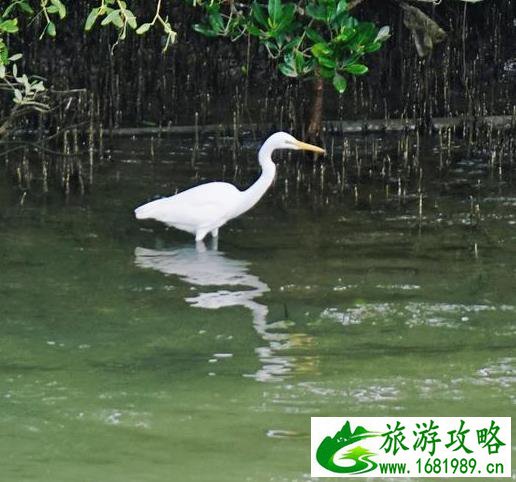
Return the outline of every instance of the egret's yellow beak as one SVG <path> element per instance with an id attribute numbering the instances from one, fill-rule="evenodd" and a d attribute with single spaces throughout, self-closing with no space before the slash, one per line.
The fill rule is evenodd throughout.
<path id="1" fill-rule="evenodd" d="M 326 152 L 325 150 L 317 146 L 306 143 L 300 141 L 296 141 L 296 146 L 300 149 L 314 152 L 322 154 L 325 154 Z"/>

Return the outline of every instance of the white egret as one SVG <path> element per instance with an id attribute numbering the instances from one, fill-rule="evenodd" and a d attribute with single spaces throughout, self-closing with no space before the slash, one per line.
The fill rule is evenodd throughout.
<path id="1" fill-rule="evenodd" d="M 261 198 L 273 182 L 276 171 L 276 166 L 272 160 L 272 152 L 278 149 L 305 150 L 323 154 L 325 149 L 299 141 L 289 134 L 284 132 L 277 132 L 269 137 L 264 143 L 260 149 L 258 157 L 262 172 L 257 181 L 246 190 L 241 191 L 232 184 L 224 182 L 211 182 L 197 186 L 172 196 L 156 200 L 143 205 L 134 210 L 137 219 L 154 219 L 174 228 L 194 234 L 197 242 L 202 241 L 209 232 L 217 239 L 219 228 L 232 219 L 244 213 L 253 207 Z"/>

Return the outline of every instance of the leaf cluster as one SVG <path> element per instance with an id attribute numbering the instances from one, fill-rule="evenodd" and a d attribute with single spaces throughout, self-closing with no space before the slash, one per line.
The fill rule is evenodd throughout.
<path id="1" fill-rule="evenodd" d="M 150 22 L 144 23 L 138 26 L 138 21 L 135 15 L 129 8 L 127 4 L 124 0 L 102 0 L 100 5 L 91 10 L 85 22 L 85 30 L 89 32 L 100 18 L 101 27 L 112 26 L 119 32 L 118 40 L 125 40 L 128 29 L 134 30 L 139 35 L 147 33 L 153 26 L 157 24 L 161 25 L 166 36 L 164 50 L 166 50 L 170 44 L 174 43 L 176 38 L 176 33 L 173 29 L 167 17 L 163 18 L 161 14 L 161 0 L 158 0 L 154 16 Z"/>
<path id="2" fill-rule="evenodd" d="M 349 76 L 363 75 L 369 71 L 363 60 L 365 56 L 380 49 L 390 35 L 388 27 L 378 28 L 374 23 L 362 21 L 352 16 L 348 9 L 348 0 L 309 0 L 302 2 L 284 2 L 280 0 L 270 0 L 265 4 L 257 0 L 244 4 L 219 0 L 198 2 L 205 12 L 205 20 L 193 27 L 196 31 L 208 37 L 225 36 L 235 40 L 244 35 L 255 37 L 265 48 L 271 58 L 277 60 L 279 69 L 282 74 L 293 78 L 318 75 L 331 81 L 338 92 L 343 93 L 346 89 Z"/>

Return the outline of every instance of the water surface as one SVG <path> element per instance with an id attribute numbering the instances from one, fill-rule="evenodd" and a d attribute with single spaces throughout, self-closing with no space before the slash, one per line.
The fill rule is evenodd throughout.
<path id="1" fill-rule="evenodd" d="M 0 448 L 3 478 L 13 481 L 198 481 L 296 481 L 309 479 L 309 416 L 457 415 L 470 416 L 511 416 L 516 406 L 516 188 L 507 174 L 501 181 L 480 161 L 456 161 L 446 176 L 438 173 L 429 148 L 425 168 L 423 216 L 419 216 L 417 197 L 401 199 L 378 183 L 351 181 L 340 188 L 331 184 L 314 193 L 305 189 L 313 180 L 285 183 L 295 177 L 294 167 L 313 161 L 295 156 L 281 160 L 277 185 L 254 210 L 222 229 L 218 249 L 197 250 L 189 235 L 134 221 L 131 210 L 141 202 L 212 178 L 234 179 L 241 187 L 256 174 L 254 142 L 245 146 L 248 164 L 233 164 L 231 154 L 203 148 L 198 159 L 191 160 L 191 142 L 167 138 L 154 146 L 155 158 L 150 157 L 149 139 L 118 141 L 113 147 L 111 161 L 95 171 L 95 184 L 85 196 L 40 193 L 36 178 L 33 190 L 25 197 L 4 178 L 0 190 L 0 318 L 2 333 L 0 340 Z M 472 215 L 470 194 L 479 202 L 480 216 Z"/>

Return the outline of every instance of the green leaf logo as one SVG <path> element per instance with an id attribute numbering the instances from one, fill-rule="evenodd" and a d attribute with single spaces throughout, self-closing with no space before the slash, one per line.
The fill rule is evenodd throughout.
<path id="1" fill-rule="evenodd" d="M 327 436 L 321 443 L 317 449 L 316 458 L 320 465 L 328 470 L 337 473 L 362 474 L 374 470 L 378 465 L 370 458 L 376 454 L 366 448 L 356 445 L 352 448 L 340 456 L 339 460 L 346 461 L 345 465 L 335 463 L 335 455 L 343 448 L 354 444 L 367 438 L 379 436 L 379 433 L 371 432 L 360 425 L 352 432 L 349 422 L 346 422 L 340 431 L 335 434 L 334 437 Z"/>

